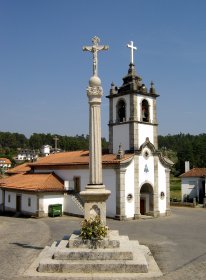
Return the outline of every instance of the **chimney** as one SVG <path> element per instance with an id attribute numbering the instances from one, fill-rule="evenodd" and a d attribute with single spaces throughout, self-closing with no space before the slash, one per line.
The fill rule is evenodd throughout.
<path id="1" fill-rule="evenodd" d="M 190 162 L 189 161 L 185 161 L 185 173 L 189 171 L 190 169 Z"/>

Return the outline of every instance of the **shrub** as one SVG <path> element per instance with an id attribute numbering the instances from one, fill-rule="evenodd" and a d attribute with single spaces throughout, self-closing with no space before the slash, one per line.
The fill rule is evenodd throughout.
<path id="1" fill-rule="evenodd" d="M 105 237 L 106 237 L 108 231 L 108 227 L 104 225 L 101 221 L 99 216 L 97 216 L 93 219 L 91 218 L 87 220 L 88 219 L 84 219 L 82 222 L 82 226 L 80 236 L 83 240 L 101 240 Z"/>

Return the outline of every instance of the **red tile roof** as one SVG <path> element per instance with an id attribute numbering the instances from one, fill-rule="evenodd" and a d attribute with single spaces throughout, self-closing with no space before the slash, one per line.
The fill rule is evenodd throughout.
<path id="1" fill-rule="evenodd" d="M 28 165 L 28 163 L 24 163 L 24 164 L 17 165 L 17 166 L 8 170 L 7 169 L 7 174 L 19 174 L 27 172 L 31 170 L 31 169 Z"/>
<path id="2" fill-rule="evenodd" d="M 0 186 L 1 188 L 12 189 L 20 190 L 35 191 L 63 191 L 64 189 L 64 184 L 62 180 L 56 175 L 52 173 L 48 173 L 50 174 L 19 174 L 11 176 L 6 178 L 0 179 Z"/>
<path id="3" fill-rule="evenodd" d="M 186 177 L 205 177 L 206 175 L 206 168 L 194 168 L 188 171 L 189 172 L 184 173 L 181 175 L 179 176 L 183 178 Z"/>
<path id="4" fill-rule="evenodd" d="M 60 165 L 88 165 L 89 163 L 89 151 L 74 151 L 70 152 L 65 152 L 53 154 L 50 154 L 49 156 L 42 158 L 37 161 L 28 165 L 31 166 L 35 166 L 46 166 L 51 165 L 49 166 Z M 105 154 L 103 155 L 102 156 L 102 163 L 105 164 L 118 164 L 127 160 L 132 157 L 133 157 L 134 154 L 125 154 L 124 158 L 120 159 L 116 159 L 116 155 L 114 154 Z"/>
<path id="5" fill-rule="evenodd" d="M 9 159 L 5 158 L 0 158 L 0 163 L 9 164 L 11 164 L 11 161 Z"/>

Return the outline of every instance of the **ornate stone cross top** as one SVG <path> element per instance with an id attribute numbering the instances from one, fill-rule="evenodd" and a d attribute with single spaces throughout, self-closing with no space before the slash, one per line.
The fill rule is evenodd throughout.
<path id="1" fill-rule="evenodd" d="M 98 51 L 104 50 L 108 50 L 109 48 L 109 46 L 105 45 L 98 45 L 100 41 L 100 39 L 96 36 L 92 38 L 93 46 L 83 46 L 83 51 L 88 51 L 93 53 L 93 74 L 94 76 L 98 76 L 98 55 L 97 57 Z"/>
<path id="2" fill-rule="evenodd" d="M 127 47 L 131 49 L 131 64 L 134 64 L 134 59 L 133 54 L 134 56 L 134 50 L 138 50 L 136 49 L 138 48 L 133 45 L 133 41 L 131 41 L 130 44 L 127 44 Z"/>

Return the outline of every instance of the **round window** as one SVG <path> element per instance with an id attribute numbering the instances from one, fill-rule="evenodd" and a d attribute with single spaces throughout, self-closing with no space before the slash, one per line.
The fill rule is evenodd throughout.
<path id="1" fill-rule="evenodd" d="M 160 198 L 163 199 L 164 199 L 165 195 L 165 193 L 163 192 L 160 193 Z"/>
<path id="2" fill-rule="evenodd" d="M 127 199 L 128 201 L 132 201 L 133 197 L 133 195 L 131 193 L 127 195 Z"/>

